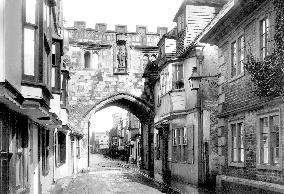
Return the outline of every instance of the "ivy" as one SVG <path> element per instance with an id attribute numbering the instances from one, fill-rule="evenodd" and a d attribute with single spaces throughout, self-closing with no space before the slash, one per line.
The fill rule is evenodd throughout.
<path id="1" fill-rule="evenodd" d="M 275 48 L 272 54 L 266 57 L 264 61 L 260 61 L 256 60 L 251 53 L 247 55 L 247 59 L 245 63 L 244 62 L 244 67 L 251 76 L 252 82 L 256 85 L 256 89 L 253 91 L 257 96 L 262 97 L 275 97 L 280 96 L 284 94 L 283 88 L 284 88 L 284 0 L 272 0 L 276 11 L 275 28 L 275 34 L 274 38 L 275 42 Z"/>

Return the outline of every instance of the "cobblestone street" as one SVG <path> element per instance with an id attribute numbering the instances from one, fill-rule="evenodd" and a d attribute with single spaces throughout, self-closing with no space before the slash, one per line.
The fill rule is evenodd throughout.
<path id="1" fill-rule="evenodd" d="M 53 194 L 79 194 L 96 193 L 100 194 L 115 193 L 145 193 L 149 194 L 162 193 L 178 193 L 178 192 L 157 182 L 150 179 L 138 171 L 131 168 L 131 165 L 126 164 L 120 161 L 116 161 L 108 159 L 100 155 L 91 155 L 91 167 L 90 171 L 84 173 L 80 173 L 75 177 L 68 177 L 58 180 L 50 193 Z M 190 193 L 195 193 L 197 194 L 205 192 L 198 192 L 198 190 L 194 188 L 191 188 Z"/>

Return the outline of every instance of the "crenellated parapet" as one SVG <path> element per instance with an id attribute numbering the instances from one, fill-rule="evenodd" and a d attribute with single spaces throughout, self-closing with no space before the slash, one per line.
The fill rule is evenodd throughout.
<path id="1" fill-rule="evenodd" d="M 107 30 L 107 24 L 103 23 L 96 23 L 95 29 L 91 28 L 86 28 L 86 22 L 82 21 L 74 21 L 74 27 L 68 27 L 67 30 L 70 44 L 74 45 L 83 46 L 90 48 L 97 49 L 101 49 L 105 46 L 112 45 L 116 43 L 117 39 L 117 35 L 123 34 L 126 38 L 126 40 L 129 46 L 138 47 L 156 47 L 159 40 L 168 30 L 167 27 L 158 27 L 156 32 L 148 32 L 147 26 L 137 25 L 136 28 L 136 32 L 131 32 L 127 31 L 127 25 L 115 25 L 115 30 Z"/>

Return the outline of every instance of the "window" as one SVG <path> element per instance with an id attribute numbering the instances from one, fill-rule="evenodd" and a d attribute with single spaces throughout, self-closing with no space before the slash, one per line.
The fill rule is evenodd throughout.
<path id="1" fill-rule="evenodd" d="M 243 62 L 244 64 L 245 51 L 244 36 L 242 35 L 238 37 L 237 40 L 231 43 L 231 77 L 234 77 L 238 75 L 241 75 L 244 71 Z"/>
<path id="2" fill-rule="evenodd" d="M 245 54 L 244 38 L 244 36 L 240 36 L 238 39 L 238 62 L 237 73 L 238 75 L 244 72 L 244 68 L 243 66 Z"/>
<path id="3" fill-rule="evenodd" d="M 63 73 L 62 71 L 61 78 L 61 91 L 62 93 L 60 97 L 61 99 L 61 104 L 62 108 L 66 108 L 68 104 L 68 83 L 69 75 L 65 70 Z"/>
<path id="4" fill-rule="evenodd" d="M 231 45 L 231 62 L 232 60 L 231 65 L 231 77 L 232 77 L 236 76 L 237 70 L 237 53 L 236 42 L 233 42 Z"/>
<path id="5" fill-rule="evenodd" d="M 10 125 L 15 133 L 16 137 L 15 141 L 11 143 L 15 143 L 16 147 L 15 148 L 15 162 L 13 167 L 15 168 L 15 182 L 16 190 L 18 190 L 19 191 L 28 187 L 28 156 L 27 152 L 28 144 L 28 120 L 17 115 L 12 114 L 9 116 L 12 122 L 14 123 L 10 123 Z"/>
<path id="6" fill-rule="evenodd" d="M 35 77 L 35 67 L 36 61 L 35 63 L 36 58 L 35 53 L 36 45 L 35 43 L 38 26 L 37 23 L 37 4 L 36 0 L 24 0 L 23 4 L 24 8 L 24 44 L 24 54 L 23 67 L 24 65 L 23 72 L 23 78 L 29 80 L 35 80 L 34 75 Z"/>
<path id="7" fill-rule="evenodd" d="M 61 86 L 61 55 L 62 57 L 61 48 L 61 43 L 57 41 L 54 41 L 52 45 L 52 68 L 51 81 L 51 85 L 53 92 L 60 92 Z"/>
<path id="8" fill-rule="evenodd" d="M 281 153 L 280 148 L 281 150 L 280 131 L 280 120 L 279 115 L 276 111 L 276 113 L 260 116 L 258 120 L 258 152 L 258 165 L 267 166 L 280 166 L 281 164 L 281 156 L 280 158 Z"/>
<path id="9" fill-rule="evenodd" d="M 173 89 L 183 89 L 184 87 L 183 72 L 183 64 L 179 64 L 181 63 L 177 64 L 173 64 Z"/>
<path id="10" fill-rule="evenodd" d="M 170 71 L 169 67 L 165 68 L 161 73 L 161 84 L 160 82 L 161 86 L 161 96 L 165 94 L 171 90 L 170 77 L 169 71 Z"/>
<path id="11" fill-rule="evenodd" d="M 173 161 L 180 162 L 184 162 L 193 163 L 194 159 L 194 130 L 193 125 L 190 126 L 181 128 L 173 129 L 172 138 L 173 142 L 172 147 L 172 154 Z M 190 136 L 186 135 L 190 132 Z"/>
<path id="12" fill-rule="evenodd" d="M 229 160 L 230 164 L 244 163 L 244 136 L 245 138 L 243 122 L 241 121 L 237 121 L 239 122 L 233 122 L 229 124 Z"/>
<path id="13" fill-rule="evenodd" d="M 44 128 L 42 128 L 42 138 L 41 136 L 42 140 L 41 143 L 42 149 L 41 147 L 42 151 L 42 171 L 43 175 L 47 175 L 49 171 L 49 130 L 48 130 Z"/>
<path id="14" fill-rule="evenodd" d="M 160 160 L 161 150 L 161 144 L 160 146 L 161 142 L 161 138 L 160 140 L 161 137 L 157 132 L 156 137 L 156 144 L 157 148 L 156 153 L 156 159 L 159 160 Z"/>
<path id="15" fill-rule="evenodd" d="M 177 129 L 173 129 L 172 133 L 173 131 L 172 141 L 173 139 L 173 144 L 174 146 L 177 145 Z"/>
<path id="16" fill-rule="evenodd" d="M 81 139 L 77 138 L 76 145 L 76 149 L 77 153 L 76 154 L 77 157 L 80 157 L 80 140 Z"/>
<path id="17" fill-rule="evenodd" d="M 261 60 L 265 60 L 264 59 L 268 54 L 268 43 L 269 27 L 269 22 L 268 18 L 266 18 L 260 21 L 260 54 Z"/>
<path id="18" fill-rule="evenodd" d="M 58 131 L 55 136 L 55 145 L 56 155 L 55 160 L 56 158 L 56 164 L 59 165 L 64 164 L 66 161 L 66 134 L 60 131 Z"/>

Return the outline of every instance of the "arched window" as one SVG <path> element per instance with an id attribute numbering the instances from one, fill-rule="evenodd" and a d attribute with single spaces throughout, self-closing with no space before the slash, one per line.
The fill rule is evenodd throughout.
<path id="1" fill-rule="evenodd" d="M 90 68 L 91 62 L 91 56 L 89 51 L 86 51 L 84 54 L 84 64 L 85 68 Z"/>

